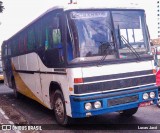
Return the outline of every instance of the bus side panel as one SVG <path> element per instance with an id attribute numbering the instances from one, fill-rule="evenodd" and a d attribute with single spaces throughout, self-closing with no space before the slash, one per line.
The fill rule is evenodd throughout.
<path id="1" fill-rule="evenodd" d="M 59 84 L 62 90 L 63 95 L 64 95 L 66 110 L 67 115 L 70 116 L 71 116 L 71 110 L 69 92 L 69 87 L 68 82 L 67 73 L 63 71 L 57 71 L 56 69 L 52 68 L 48 68 L 43 64 L 42 60 L 38 57 L 39 64 L 41 73 L 40 75 L 42 87 L 42 91 L 44 102 L 45 104 L 49 106 L 50 105 L 50 101 L 49 92 L 50 83 L 53 81 Z M 49 73 L 51 74 L 47 74 L 47 72 Z M 59 69 L 60 69 L 62 68 L 57 68 Z M 55 89 L 57 88 L 52 88 Z"/>
<path id="2" fill-rule="evenodd" d="M 43 104 L 43 101 L 41 89 L 41 85 L 40 80 L 39 73 L 36 72 L 40 69 L 39 68 L 37 60 L 37 54 L 33 53 L 30 54 L 24 55 L 22 55 L 17 57 L 13 57 L 12 60 L 12 64 L 14 71 L 14 76 L 16 84 L 18 91 L 26 96 L 31 98 Z"/>

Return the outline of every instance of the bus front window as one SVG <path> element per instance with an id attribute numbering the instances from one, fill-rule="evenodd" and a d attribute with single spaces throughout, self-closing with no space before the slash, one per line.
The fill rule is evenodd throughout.
<path id="1" fill-rule="evenodd" d="M 115 27 L 116 35 L 119 45 L 119 50 L 120 58 L 133 58 L 134 56 L 131 50 L 130 51 L 126 44 L 127 43 L 133 47 L 137 53 L 141 56 L 147 55 L 148 51 L 148 43 L 147 36 L 145 28 L 144 16 L 144 12 L 140 11 L 112 11 L 114 27 Z"/>
<path id="2" fill-rule="evenodd" d="M 72 61 L 87 61 L 98 60 L 102 58 L 102 56 L 106 55 L 107 53 L 106 59 L 114 59 L 116 58 L 115 53 L 115 45 L 113 41 L 113 31 L 111 19 L 110 14 L 110 12 L 106 11 L 74 11 L 70 13 L 70 17 L 74 25 L 75 25 L 78 36 L 78 41 L 79 47 L 78 45 L 79 53 L 79 57 Z"/>

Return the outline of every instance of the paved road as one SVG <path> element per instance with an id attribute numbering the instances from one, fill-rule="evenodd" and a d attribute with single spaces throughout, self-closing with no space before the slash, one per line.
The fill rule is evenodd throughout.
<path id="1" fill-rule="evenodd" d="M 0 84 L 0 102 L 2 107 L 4 104 L 4 110 L 10 113 L 6 113 L 13 116 L 13 118 L 9 116 L 12 120 L 14 123 L 27 124 L 25 123 L 34 124 L 56 124 L 54 117 L 53 112 L 47 109 L 36 102 L 27 98 L 23 96 L 19 99 L 15 99 L 13 95 L 13 91 L 7 87 L 2 84 Z M 160 108 L 154 105 L 146 107 L 141 107 L 138 111 L 134 116 L 129 118 L 120 116 L 117 112 L 94 117 L 82 119 L 77 119 L 73 121 L 73 123 L 85 125 L 100 124 L 106 126 L 104 125 L 117 124 L 127 124 L 131 125 L 136 124 L 160 124 Z M 147 130 L 143 130 L 143 132 L 148 132 Z M 79 127 L 83 129 L 83 125 Z M 152 129 L 152 132 L 160 132 L 158 131 L 153 131 Z M 64 130 L 68 128 L 63 128 Z M 15 114 L 17 115 L 13 115 L 13 114 Z M 115 131 L 118 132 L 120 131 Z"/>

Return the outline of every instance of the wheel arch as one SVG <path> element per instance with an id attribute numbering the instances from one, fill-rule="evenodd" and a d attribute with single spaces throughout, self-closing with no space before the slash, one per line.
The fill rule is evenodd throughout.
<path id="1" fill-rule="evenodd" d="M 53 107 L 51 101 L 52 103 L 51 98 L 56 90 L 60 90 L 62 93 L 63 94 L 63 92 L 61 86 L 58 82 L 52 81 L 51 82 L 49 88 L 49 94 L 51 106 L 52 109 Z M 63 95 L 63 96 L 64 96 L 65 95 Z"/>

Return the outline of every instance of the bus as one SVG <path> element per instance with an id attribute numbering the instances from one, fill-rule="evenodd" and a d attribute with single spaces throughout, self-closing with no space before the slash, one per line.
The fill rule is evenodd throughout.
<path id="1" fill-rule="evenodd" d="M 151 51 L 149 38 L 145 16 L 145 12 L 143 9 L 133 8 L 93 8 L 86 7 L 88 8 L 73 7 L 53 7 L 33 21 L 2 44 L 2 57 L 5 80 L 6 85 L 13 89 L 15 97 L 18 97 L 20 93 L 38 102 L 44 106 L 52 110 L 55 115 L 55 118 L 58 124 L 65 125 L 69 124 L 72 118 L 82 118 L 114 112 L 117 112 L 125 116 L 131 116 L 136 113 L 139 107 L 156 104 L 158 97 L 158 89 L 156 85 L 155 70 L 153 56 Z"/>

